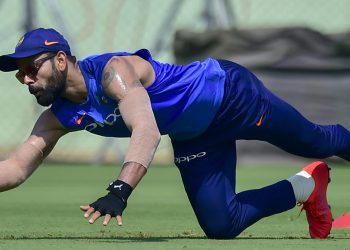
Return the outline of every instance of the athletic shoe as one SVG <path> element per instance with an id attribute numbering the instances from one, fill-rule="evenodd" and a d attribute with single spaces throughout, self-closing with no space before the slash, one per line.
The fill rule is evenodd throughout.
<path id="1" fill-rule="evenodd" d="M 330 207 L 327 201 L 327 187 L 330 180 L 330 169 L 326 163 L 320 161 L 316 161 L 303 168 L 303 170 L 310 174 L 313 178 L 315 183 L 315 187 L 313 191 L 307 201 L 303 203 L 302 210 L 306 211 L 307 218 L 309 226 L 309 231 L 311 238 L 317 238 L 322 239 L 327 238 L 330 232 L 332 225 L 332 216 Z"/>

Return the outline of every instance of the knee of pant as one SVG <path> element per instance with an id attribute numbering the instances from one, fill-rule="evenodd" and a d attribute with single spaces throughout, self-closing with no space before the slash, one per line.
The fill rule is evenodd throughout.
<path id="1" fill-rule="evenodd" d="M 213 213 L 199 220 L 199 222 L 204 232 L 208 238 L 215 239 L 232 239 L 239 235 L 243 230 L 244 228 L 234 219 L 226 214 L 226 216 L 225 216 L 223 211 L 220 211 L 220 213 Z"/>
<path id="2" fill-rule="evenodd" d="M 208 188 L 204 185 L 197 194 L 196 199 L 193 200 L 193 206 L 199 223 L 208 238 L 219 239 L 231 239 L 239 234 L 234 231 L 236 231 L 235 220 L 237 211 L 236 207 L 237 203 L 229 201 L 226 195 L 225 187 L 222 187 L 218 192 L 218 189 Z M 233 197 L 233 190 L 232 195 Z"/>
<path id="3" fill-rule="evenodd" d="M 302 150 L 302 154 L 306 156 L 307 157 L 311 157 L 324 158 L 330 155 L 331 153 L 329 148 L 321 139 L 323 138 L 318 137 L 314 137 L 310 135 L 304 135 L 300 145 L 299 150 Z"/>
<path id="4" fill-rule="evenodd" d="M 213 223 L 209 225 L 202 226 L 203 230 L 208 238 L 213 239 L 232 239 L 236 236 L 238 235 L 233 232 L 232 231 L 232 227 L 230 223 Z"/>
<path id="5" fill-rule="evenodd" d="M 312 151 L 312 156 L 314 157 L 323 158 L 327 157 L 332 156 L 338 153 L 341 148 L 345 146 L 341 141 L 348 141 L 350 138 L 348 131 L 342 126 L 338 124 L 334 125 L 329 125 L 319 126 L 315 127 L 315 134 L 311 133 L 307 134 L 302 134 L 305 141 L 305 144 L 309 147 L 309 151 Z"/>

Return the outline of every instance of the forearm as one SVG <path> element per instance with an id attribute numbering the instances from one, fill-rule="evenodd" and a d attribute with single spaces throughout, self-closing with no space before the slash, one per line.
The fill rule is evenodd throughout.
<path id="1" fill-rule="evenodd" d="M 0 162 L 0 192 L 8 190 L 16 187 L 23 183 L 33 172 L 39 165 L 42 161 L 43 157 L 42 156 L 42 152 L 37 148 L 31 144 L 27 142 L 20 146 L 12 156 L 7 160 Z"/>
<path id="2" fill-rule="evenodd" d="M 147 170 L 152 160 L 160 140 L 160 135 L 157 128 L 151 129 L 147 129 L 147 126 L 141 126 L 141 129 L 136 128 L 133 130 L 129 145 L 124 161 L 123 167 L 117 179 L 129 184 L 133 188 L 135 188 L 139 182 L 147 172 Z"/>
<path id="3" fill-rule="evenodd" d="M 161 138 L 160 134 L 152 109 L 149 97 L 147 93 L 143 87 L 139 87 L 130 91 L 119 103 L 119 109 L 125 123 L 132 133 L 129 144 L 124 163 L 131 162 L 137 162 L 147 168 L 151 162 Z"/>
<path id="4" fill-rule="evenodd" d="M 138 163 L 134 162 L 129 162 L 125 163 L 117 179 L 127 183 L 133 188 L 135 188 L 140 181 L 147 172 L 147 170 L 145 167 Z"/>

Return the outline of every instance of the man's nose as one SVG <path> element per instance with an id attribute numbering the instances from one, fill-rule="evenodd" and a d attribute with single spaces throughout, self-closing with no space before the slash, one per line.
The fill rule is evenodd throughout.
<path id="1" fill-rule="evenodd" d="M 27 75 L 25 75 L 23 80 L 23 84 L 29 85 L 35 82 L 34 81 L 31 77 L 30 77 Z"/>

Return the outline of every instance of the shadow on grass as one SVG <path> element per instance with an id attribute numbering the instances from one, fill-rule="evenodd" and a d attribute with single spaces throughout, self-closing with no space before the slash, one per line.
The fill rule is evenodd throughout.
<path id="1" fill-rule="evenodd" d="M 24 236 L 15 236 L 11 235 L 11 236 L 0 237 L 0 240 L 56 240 L 84 240 L 102 242 L 108 242 L 113 243 L 117 242 L 121 243 L 138 242 L 165 242 L 173 240 L 209 240 L 207 237 L 203 236 L 177 235 L 179 236 L 145 236 L 141 235 L 137 236 L 99 236 L 101 237 L 93 236 Z M 239 241 L 242 240 L 313 240 L 308 237 L 304 236 L 240 236 L 234 239 L 228 239 L 231 240 Z M 332 236 L 325 240 L 346 240 L 350 239 L 350 235 L 342 235 L 344 236 L 336 237 Z"/>
<path id="2" fill-rule="evenodd" d="M 0 240 L 85 240 L 103 242 L 130 242 L 165 242 L 170 240 L 189 239 L 208 239 L 203 236 L 146 236 L 140 235 L 138 236 L 12 236 L 0 237 Z"/>

